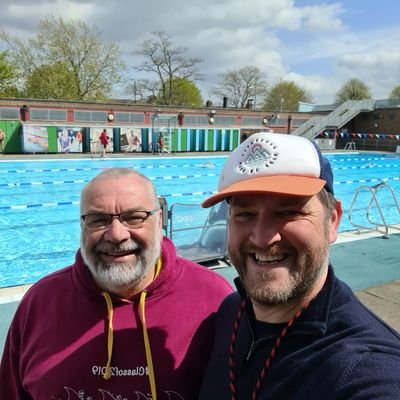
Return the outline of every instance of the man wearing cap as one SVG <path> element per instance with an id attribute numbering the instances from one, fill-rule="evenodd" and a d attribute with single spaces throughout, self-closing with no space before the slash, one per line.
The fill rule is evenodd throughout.
<path id="1" fill-rule="evenodd" d="M 205 375 L 200 400 L 225 399 L 251 400 L 259 399 L 332 400 L 400 399 L 400 335 L 393 330 L 360 303 L 349 287 L 337 278 L 329 261 L 329 247 L 336 239 L 342 212 L 341 203 L 334 198 L 332 171 L 329 162 L 312 142 L 301 137 L 262 132 L 251 136 L 230 155 L 222 170 L 217 193 L 203 202 L 205 208 L 225 200 L 229 203 L 228 232 L 228 253 L 240 276 L 234 281 L 239 291 L 228 296 L 222 304 L 218 313 L 215 346 Z"/>

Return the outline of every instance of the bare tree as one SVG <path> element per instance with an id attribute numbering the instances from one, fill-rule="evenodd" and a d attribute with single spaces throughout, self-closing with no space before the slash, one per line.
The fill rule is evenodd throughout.
<path id="1" fill-rule="evenodd" d="M 227 97 L 230 105 L 237 108 L 245 108 L 251 99 L 253 100 L 256 107 L 257 97 L 264 96 L 267 85 L 264 75 L 257 67 L 247 66 L 237 70 L 233 70 L 219 75 L 219 84 L 212 90 L 212 94 L 222 97 Z"/>
<path id="2" fill-rule="evenodd" d="M 163 104 L 170 105 L 171 101 L 174 96 L 174 88 L 173 83 L 175 79 L 180 78 L 193 82 L 201 80 L 202 76 L 197 69 L 198 65 L 203 61 L 199 58 L 188 58 L 183 55 L 188 49 L 184 47 L 175 47 L 169 35 L 164 32 L 152 32 L 152 38 L 143 42 L 140 49 L 133 53 L 144 57 L 144 62 L 135 68 L 138 71 L 150 73 L 156 76 L 156 80 L 141 80 L 142 90 L 153 91 L 156 85 L 158 88 L 158 103 Z"/>

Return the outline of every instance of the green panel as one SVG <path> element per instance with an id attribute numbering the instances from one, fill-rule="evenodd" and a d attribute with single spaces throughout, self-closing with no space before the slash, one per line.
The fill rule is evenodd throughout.
<path id="1" fill-rule="evenodd" d="M 222 147 L 222 130 L 220 129 L 216 130 L 215 129 L 216 141 L 216 145 L 215 150 L 217 151 L 221 151 Z"/>
<path id="2" fill-rule="evenodd" d="M 141 129 L 142 145 L 142 152 L 151 152 L 151 149 L 149 143 L 149 129 L 147 128 L 143 128 Z"/>
<path id="3" fill-rule="evenodd" d="M 205 151 L 213 151 L 214 149 L 214 130 L 212 129 L 208 129 L 206 134 L 208 142 L 205 143 Z"/>
<path id="4" fill-rule="evenodd" d="M 231 131 L 230 129 L 226 129 L 225 131 L 224 142 L 224 147 L 223 145 L 224 151 L 229 151 L 230 141 Z"/>
<path id="5" fill-rule="evenodd" d="M 56 153 L 58 152 L 57 139 L 57 127 L 55 126 L 49 126 L 47 127 L 48 135 L 48 153 Z"/>
<path id="6" fill-rule="evenodd" d="M 184 152 L 188 151 L 187 144 L 187 140 L 188 134 L 187 129 L 181 129 L 180 134 L 181 134 L 180 137 L 181 144 L 180 142 L 181 147 L 181 151 L 185 151 Z"/>
<path id="7" fill-rule="evenodd" d="M 205 139 L 206 131 L 204 129 L 200 129 L 199 132 L 199 151 L 205 152 Z"/>
<path id="8" fill-rule="evenodd" d="M 170 140 L 171 146 L 170 151 L 173 152 L 177 152 L 178 146 L 178 133 L 177 129 L 171 129 L 170 132 Z"/>
<path id="9" fill-rule="evenodd" d="M 21 125 L 20 121 L 16 120 L 11 120 L 7 121 L 0 121 L 0 127 L 4 132 L 6 136 L 4 143 L 3 142 L 4 148 L 4 154 L 18 153 L 22 153 L 22 147 L 20 131 L 21 129 Z"/>
<path id="10" fill-rule="evenodd" d="M 190 144 L 189 151 L 196 151 L 196 131 L 195 129 L 191 129 L 189 130 L 190 140 Z"/>
<path id="11" fill-rule="evenodd" d="M 234 129 L 233 131 L 232 146 L 232 150 L 234 150 L 237 146 L 238 148 L 239 143 L 240 131 L 238 129 Z"/>

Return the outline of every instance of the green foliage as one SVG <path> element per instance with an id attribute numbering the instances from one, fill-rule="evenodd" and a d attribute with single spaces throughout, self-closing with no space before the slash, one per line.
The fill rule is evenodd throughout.
<path id="1" fill-rule="evenodd" d="M 72 20 L 65 22 L 62 18 L 56 19 L 50 15 L 39 22 L 37 36 L 24 42 L 16 38 L 12 38 L 3 32 L 0 37 L 7 44 L 10 56 L 19 69 L 19 79 L 23 86 L 24 95 L 29 97 L 54 98 L 70 98 L 76 100 L 90 100 L 103 99 L 109 97 L 114 86 L 122 81 L 122 72 L 124 68 L 118 48 L 115 44 L 106 43 L 101 40 L 99 31 L 95 28 L 91 29 L 83 22 L 79 20 Z M 66 80 L 72 88 L 67 90 Z M 55 87 L 60 84 L 60 88 Z"/>
<path id="2" fill-rule="evenodd" d="M 192 82 L 186 79 L 182 78 L 174 78 L 171 85 L 167 82 L 165 93 L 161 90 L 160 93 L 161 97 L 157 100 L 159 104 L 165 104 L 165 98 L 162 97 L 164 93 L 165 95 L 169 100 L 170 105 L 199 107 L 203 105 L 203 100 L 199 88 Z M 170 89 L 172 91 L 170 94 Z"/>
<path id="3" fill-rule="evenodd" d="M 257 101 L 257 97 L 262 97 L 265 93 L 267 85 L 264 75 L 257 67 L 247 66 L 237 70 L 232 70 L 219 75 L 218 85 L 212 90 L 212 94 L 219 96 L 222 100 L 223 96 L 228 98 L 228 104 L 237 108 L 245 108 L 249 100 L 251 99 L 255 102 Z"/>
<path id="4" fill-rule="evenodd" d="M 395 87 L 394 87 L 389 96 L 389 99 L 399 99 L 400 97 L 400 85 L 399 85 Z"/>
<path id="5" fill-rule="evenodd" d="M 28 76 L 25 83 L 25 87 L 26 97 L 45 99 L 75 100 L 79 97 L 77 88 L 73 76 L 63 63 L 58 62 L 51 65 L 41 65 Z"/>
<path id="6" fill-rule="evenodd" d="M 312 97 L 306 90 L 302 88 L 292 81 L 281 81 L 270 88 L 267 92 L 264 100 L 263 109 L 270 111 L 270 110 L 277 111 L 296 111 L 298 108 L 298 102 L 312 103 Z"/>
<path id="7" fill-rule="evenodd" d="M 15 84 L 16 78 L 15 67 L 8 61 L 6 52 L 0 52 L 0 96 L 5 97 L 15 97 L 19 94 Z"/>
<path id="8" fill-rule="evenodd" d="M 348 100 L 355 100 L 372 99 L 372 97 L 370 89 L 364 82 L 357 78 L 353 78 L 344 83 L 344 84 L 341 88 L 336 94 L 335 101 L 338 103 L 342 103 Z"/>

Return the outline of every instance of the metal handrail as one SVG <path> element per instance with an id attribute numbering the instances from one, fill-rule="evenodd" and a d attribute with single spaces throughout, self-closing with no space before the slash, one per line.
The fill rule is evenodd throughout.
<path id="1" fill-rule="evenodd" d="M 306 137 L 310 139 L 314 138 L 319 133 L 323 130 L 332 128 L 339 129 L 362 111 L 374 111 L 375 100 L 347 100 L 329 114 L 324 116 L 316 116 L 309 119 L 292 132 L 292 134 Z"/>
<path id="2" fill-rule="evenodd" d="M 344 150 L 356 150 L 356 145 L 354 141 L 350 141 L 349 143 L 348 141 L 344 147 Z"/>
<path id="3" fill-rule="evenodd" d="M 349 209 L 348 216 L 349 221 L 354 227 L 358 228 L 360 234 L 360 229 L 373 230 L 379 231 L 379 227 L 384 227 L 385 232 L 383 237 L 388 239 L 389 235 L 389 228 L 395 229 L 399 229 L 399 228 L 387 223 L 383 213 L 376 194 L 380 190 L 385 188 L 389 190 L 391 194 L 396 208 L 400 216 L 400 207 L 392 187 L 385 182 L 381 182 L 377 184 L 372 186 L 364 185 L 357 188 L 351 204 Z M 362 190 L 366 190 L 370 192 L 372 196 L 366 209 L 366 217 L 368 221 L 374 228 L 355 223 L 352 219 L 352 214 L 353 208 L 356 203 L 358 196 Z M 372 221 L 370 212 L 373 205 L 375 205 L 379 213 L 380 219 L 381 217 L 381 222 Z"/>

